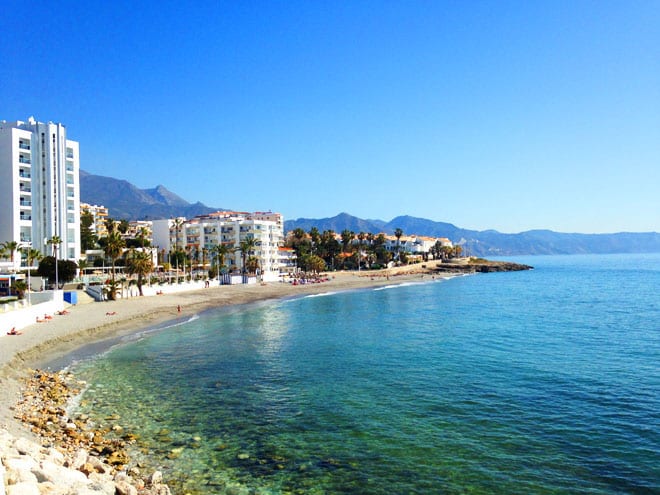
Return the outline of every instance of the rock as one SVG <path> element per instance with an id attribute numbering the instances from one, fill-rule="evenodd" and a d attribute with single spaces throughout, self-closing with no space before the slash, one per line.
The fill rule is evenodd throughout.
<path id="1" fill-rule="evenodd" d="M 163 476 L 161 471 L 154 471 L 149 477 L 147 481 L 149 485 L 157 485 L 162 483 L 163 481 Z"/>
<path id="2" fill-rule="evenodd" d="M 151 490 L 151 495 L 171 495 L 171 491 L 167 485 L 161 485 L 163 484 L 155 486 Z"/>
<path id="3" fill-rule="evenodd" d="M 46 454 L 48 459 L 52 462 L 58 465 L 63 466 L 65 462 L 65 458 L 63 454 L 59 451 L 56 449 L 52 447 L 48 449 Z"/>
<path id="4" fill-rule="evenodd" d="M 115 482 L 116 494 L 119 495 L 138 495 L 138 490 L 134 486 L 130 485 L 127 481 L 122 480 L 118 482 Z"/>
<path id="5" fill-rule="evenodd" d="M 240 453 L 237 455 L 237 459 L 242 460 L 246 460 L 250 458 L 250 455 L 247 453 Z"/>
<path id="6" fill-rule="evenodd" d="M 103 462 L 98 458 L 90 455 L 87 459 L 87 463 L 93 467 L 94 471 L 101 474 L 105 474 L 111 472 L 111 467 Z"/>
<path id="7" fill-rule="evenodd" d="M 78 449 L 74 454 L 69 464 L 71 468 L 80 470 L 82 466 L 88 463 L 88 458 L 89 456 L 86 450 L 82 449 Z"/>
<path id="8" fill-rule="evenodd" d="M 32 483 L 22 482 L 15 484 L 9 485 L 7 488 L 7 495 L 41 495 L 37 483 Z"/>
<path id="9" fill-rule="evenodd" d="M 107 461 L 109 464 L 114 466 L 119 465 L 124 465 L 128 464 L 129 460 L 128 456 L 124 451 L 119 450 L 113 452 L 107 457 Z"/>
<path id="10" fill-rule="evenodd" d="M 24 438 L 18 438 L 14 443 L 14 448 L 22 455 L 30 455 L 31 457 L 35 457 L 39 455 L 41 449 L 38 445 L 33 442 L 31 442 Z"/>
<path id="11" fill-rule="evenodd" d="M 88 480 L 84 473 L 78 471 L 65 468 L 48 461 L 42 461 L 39 467 L 32 470 L 37 479 L 41 483 L 47 481 L 53 482 L 57 485 L 63 484 L 71 486 L 76 484 L 80 484 L 84 485 L 88 484 Z"/>

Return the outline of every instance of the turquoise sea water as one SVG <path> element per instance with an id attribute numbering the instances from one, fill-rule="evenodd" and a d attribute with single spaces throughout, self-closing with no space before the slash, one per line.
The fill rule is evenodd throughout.
<path id="1" fill-rule="evenodd" d="M 445 494 L 660 493 L 660 255 L 521 257 L 517 260 L 536 266 L 534 271 L 478 275 L 375 290 L 356 291 L 205 312 L 193 320 L 145 334 L 75 366 L 73 371 L 90 383 L 79 409 L 102 421 L 110 414 L 120 414 L 122 426 L 140 435 L 135 455 L 148 465 L 160 467 L 176 493 Z"/>

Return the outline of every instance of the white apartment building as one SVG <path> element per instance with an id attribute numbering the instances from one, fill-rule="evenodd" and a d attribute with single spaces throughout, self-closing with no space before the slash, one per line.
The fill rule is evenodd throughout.
<path id="1" fill-rule="evenodd" d="M 207 215 L 199 216 L 187 221 L 181 219 L 165 221 L 154 221 L 154 241 L 162 242 L 162 238 L 156 234 L 160 231 L 158 224 L 168 225 L 170 236 L 168 246 L 158 244 L 159 248 L 169 250 L 180 249 L 200 253 L 205 250 L 208 254 L 207 260 L 212 258 L 212 251 L 215 246 L 223 244 L 231 248 L 237 248 L 242 240 L 252 236 L 256 241 L 255 249 L 249 254 L 258 259 L 261 273 L 264 280 L 277 280 L 283 265 L 282 256 L 278 249 L 283 243 L 283 219 L 281 214 L 269 212 L 257 212 L 253 213 L 224 211 L 220 211 Z M 242 271 L 242 252 L 236 251 L 226 256 L 225 263 L 230 270 Z"/>
<path id="2" fill-rule="evenodd" d="M 0 241 L 18 241 L 21 246 L 30 246 L 47 255 L 52 255 L 52 247 L 45 242 L 57 235 L 62 241 L 58 248 L 58 258 L 77 261 L 80 257 L 80 216 L 79 143 L 67 139 L 65 126 L 58 123 L 41 123 L 30 117 L 27 122 L 18 121 L 12 122 L 0 121 Z"/>
<path id="3" fill-rule="evenodd" d="M 385 247 L 389 252 L 396 252 L 400 251 L 415 254 L 420 254 L 429 253 L 438 241 L 442 247 L 452 247 L 452 242 L 447 238 L 437 238 L 433 237 L 412 235 L 408 236 L 402 236 L 398 239 L 392 235 L 385 235 L 386 242 Z"/>
<path id="4" fill-rule="evenodd" d="M 107 235 L 107 229 L 105 223 L 108 217 L 108 209 L 104 206 L 92 205 L 85 203 L 80 203 L 81 213 L 88 213 L 92 216 L 93 222 L 91 228 L 98 237 L 103 237 Z"/>

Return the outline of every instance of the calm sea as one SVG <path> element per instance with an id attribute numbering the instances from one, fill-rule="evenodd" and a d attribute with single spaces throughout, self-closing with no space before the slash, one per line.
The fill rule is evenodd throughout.
<path id="1" fill-rule="evenodd" d="M 78 408 L 107 425 L 106 417 L 118 413 L 121 425 L 139 435 L 134 455 L 148 466 L 158 466 L 177 493 L 203 494 L 294 493 L 317 494 L 439 494 L 660 493 L 660 254 L 646 255 L 566 256 L 517 258 L 536 267 L 533 271 L 476 275 L 402 286 L 332 294 L 205 312 L 188 322 L 144 334 L 76 365 L 74 371 L 90 383 Z"/>

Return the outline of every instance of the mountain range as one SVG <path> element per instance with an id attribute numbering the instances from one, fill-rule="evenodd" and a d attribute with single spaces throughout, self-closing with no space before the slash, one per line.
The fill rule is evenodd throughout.
<path id="1" fill-rule="evenodd" d="M 182 216 L 188 218 L 220 210 L 220 208 L 209 207 L 199 202 L 192 204 L 173 193 L 161 185 L 151 189 L 140 189 L 127 181 L 104 176 L 96 175 L 80 170 L 80 179 L 81 201 L 87 203 L 105 206 L 109 211 L 109 217 L 116 219 L 139 220 L 151 220 L 177 217 Z"/>
<path id="2" fill-rule="evenodd" d="M 561 233 L 548 230 L 534 230 L 513 234 L 501 233 L 494 230 L 479 231 L 460 228 L 450 223 L 440 222 L 409 216 L 398 216 L 389 221 L 359 218 L 346 213 L 341 213 L 333 217 L 320 219 L 301 218 L 284 222 L 285 231 L 301 228 L 307 231 L 316 226 L 320 231 L 331 230 L 339 233 L 346 229 L 356 232 L 386 233 L 391 234 L 399 227 L 404 233 L 435 237 L 446 237 L 456 244 L 460 244 L 468 254 L 478 256 L 545 254 L 629 253 L 638 252 L 660 252 L 660 232 L 639 233 L 587 234 L 571 233 Z M 189 218 L 223 209 L 206 206 L 200 202 L 190 203 L 160 185 L 150 189 L 140 189 L 127 181 L 88 173 L 80 170 L 81 202 L 106 206 L 112 219 L 149 220 L 182 216 Z"/>

